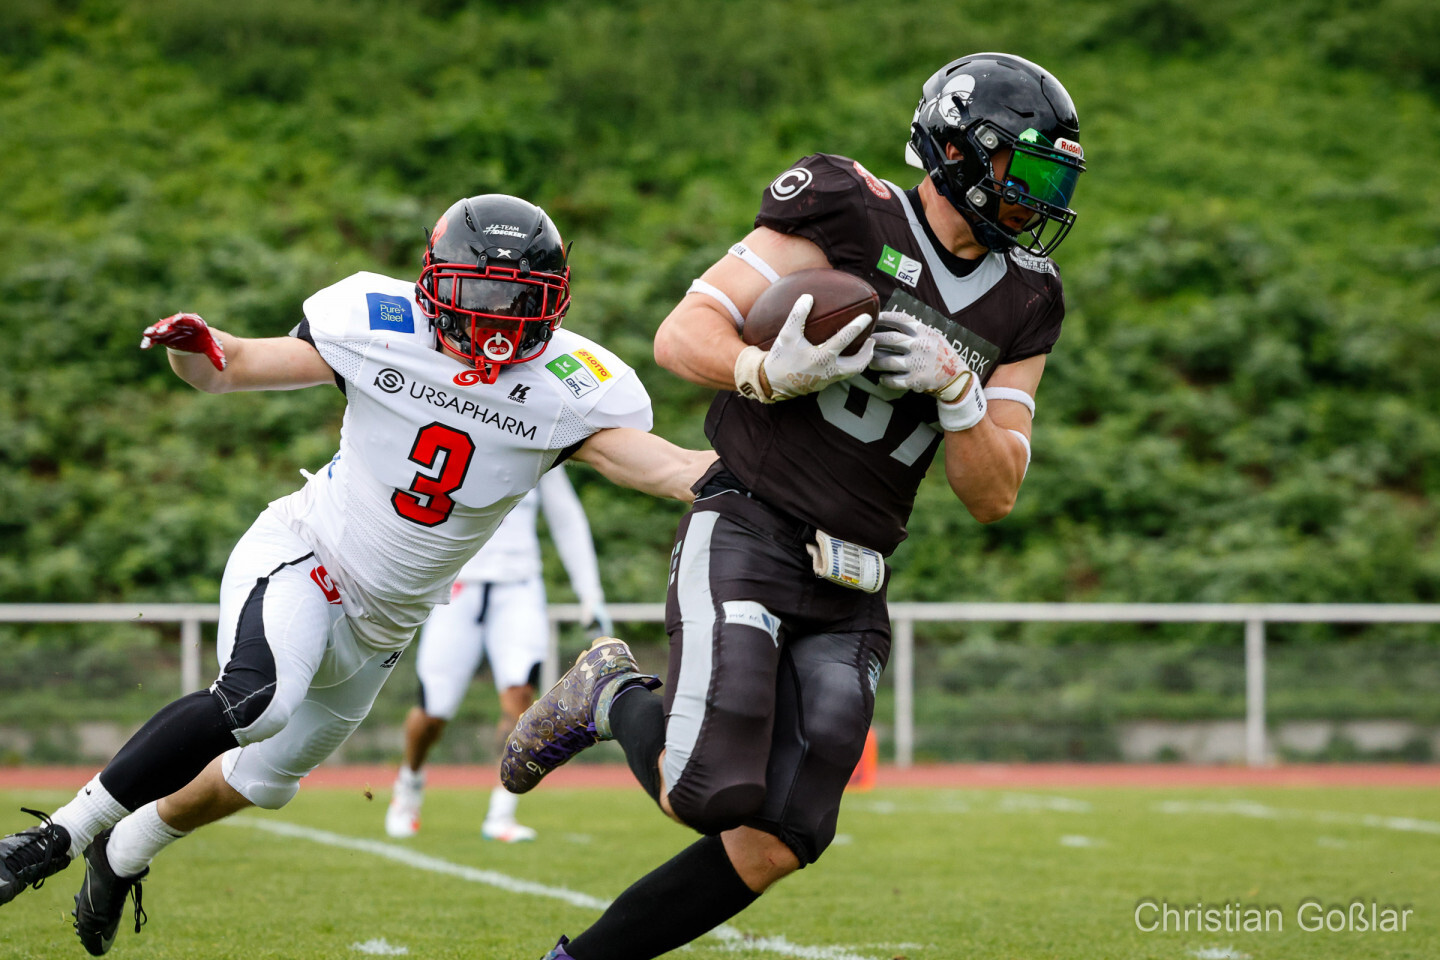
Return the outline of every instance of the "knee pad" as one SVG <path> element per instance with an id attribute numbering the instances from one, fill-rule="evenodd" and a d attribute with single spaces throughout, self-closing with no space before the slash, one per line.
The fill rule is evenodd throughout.
<path id="1" fill-rule="evenodd" d="M 760 810 L 765 798 L 766 790 L 764 783 L 735 783 L 705 791 L 694 789 L 683 780 L 667 794 L 672 811 L 687 825 L 704 835 L 714 835 L 741 825 Z"/>
<path id="2" fill-rule="evenodd" d="M 295 797 L 299 790 L 299 777 L 291 777 L 278 773 L 251 756 L 254 752 L 242 748 L 228 751 L 222 762 L 222 772 L 227 783 L 249 802 L 262 809 L 278 810 Z"/>

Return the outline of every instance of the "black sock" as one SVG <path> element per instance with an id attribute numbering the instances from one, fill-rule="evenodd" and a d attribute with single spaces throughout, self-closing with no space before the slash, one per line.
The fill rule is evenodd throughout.
<path id="1" fill-rule="evenodd" d="M 207 689 L 186 695 L 161 709 L 125 744 L 100 774 L 101 783 L 117 802 L 131 812 L 151 801 L 167 796 L 189 783 L 216 757 L 238 744 L 220 705 Z"/>
<path id="2" fill-rule="evenodd" d="M 649 960 L 694 940 L 740 912 L 760 896 L 746 886 L 730 862 L 720 836 L 710 836 L 696 842 L 626 889 L 594 924 L 566 947 L 575 960 Z"/>
<path id="3" fill-rule="evenodd" d="M 611 704 L 609 719 L 611 731 L 624 750 L 630 767 L 640 784 L 658 805 L 660 789 L 660 781 L 657 764 L 665 742 L 665 724 L 662 698 L 636 683 L 618 694 Z"/>

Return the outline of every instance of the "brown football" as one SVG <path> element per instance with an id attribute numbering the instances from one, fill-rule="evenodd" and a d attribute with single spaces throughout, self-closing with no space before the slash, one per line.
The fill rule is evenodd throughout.
<path id="1" fill-rule="evenodd" d="M 859 315 L 868 314 L 873 322 L 842 352 L 845 356 L 857 352 L 872 329 L 880 307 L 878 294 L 864 279 L 842 271 L 826 267 L 799 271 L 782 277 L 761 293 L 746 316 L 741 333 L 745 343 L 766 349 L 770 347 L 798 297 L 807 293 L 813 295 L 814 303 L 806 320 L 805 334 L 808 341 L 815 344 L 823 343 Z"/>

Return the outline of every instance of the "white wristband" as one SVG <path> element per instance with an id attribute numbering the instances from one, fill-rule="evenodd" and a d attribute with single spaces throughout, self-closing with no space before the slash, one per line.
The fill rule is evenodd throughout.
<path id="1" fill-rule="evenodd" d="M 761 378 L 761 372 L 767 352 L 756 346 L 751 345 L 744 348 L 736 358 L 733 376 L 737 392 L 741 395 L 766 404 L 773 403 L 778 399 L 765 392 Z"/>
<path id="2" fill-rule="evenodd" d="M 963 431 L 974 427 L 984 418 L 987 407 L 984 392 L 976 382 L 961 398 L 951 402 L 940 401 L 937 404 L 941 426 L 947 432 Z"/>

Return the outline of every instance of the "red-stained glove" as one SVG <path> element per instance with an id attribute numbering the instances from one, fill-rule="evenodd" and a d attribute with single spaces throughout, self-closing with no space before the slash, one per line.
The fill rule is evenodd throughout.
<path id="1" fill-rule="evenodd" d="M 146 328 L 140 345 L 142 349 L 149 349 L 156 344 L 181 352 L 204 354 L 218 371 L 223 371 L 226 366 L 226 360 L 222 346 L 199 315 L 191 313 L 176 313 Z"/>

